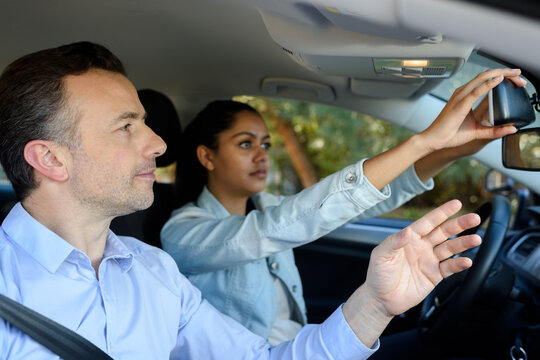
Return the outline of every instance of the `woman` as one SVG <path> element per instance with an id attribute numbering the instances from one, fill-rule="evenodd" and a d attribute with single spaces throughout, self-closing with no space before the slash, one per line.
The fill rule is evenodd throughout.
<path id="1" fill-rule="evenodd" d="M 269 167 L 270 138 L 262 117 L 251 106 L 231 101 L 214 101 L 202 110 L 188 126 L 182 138 L 183 156 L 179 162 L 178 178 L 182 200 L 181 207 L 173 213 L 161 232 L 163 248 L 173 256 L 182 272 L 198 287 L 209 302 L 273 344 L 291 339 L 306 322 L 306 312 L 298 270 L 295 265 L 292 249 L 322 236 L 351 220 L 375 216 L 391 210 L 433 186 L 431 178 L 459 157 L 474 153 L 491 140 L 515 132 L 514 126 L 484 127 L 480 123 L 487 111 L 486 100 L 472 112 L 473 103 L 507 76 L 520 86 L 526 85 L 518 70 L 499 69 L 483 73 L 456 91 L 438 117 L 426 130 L 378 156 L 351 165 L 293 196 L 279 197 L 263 192 Z"/>

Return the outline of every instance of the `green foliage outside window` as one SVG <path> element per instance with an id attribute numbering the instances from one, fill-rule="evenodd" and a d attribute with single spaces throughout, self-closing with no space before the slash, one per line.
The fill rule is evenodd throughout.
<path id="1" fill-rule="evenodd" d="M 363 114 L 329 106 L 282 99 L 270 99 L 242 96 L 235 99 L 248 103 L 261 113 L 270 131 L 272 146 L 270 153 L 272 161 L 272 170 L 268 180 L 267 191 L 286 195 L 298 192 L 301 186 L 284 144 L 284 140 L 278 131 L 274 119 L 278 117 L 289 122 L 292 126 L 296 135 L 314 166 L 319 177 L 322 178 L 338 170 L 363 158 L 374 156 L 400 143 L 413 134 L 411 131 Z M 464 204 L 464 211 L 473 211 L 488 195 L 483 193 L 483 178 L 487 168 L 473 159 L 461 159 L 435 177 L 435 189 L 418 197 L 386 216 L 397 218 L 416 219 L 431 209 L 452 198 L 459 198 Z"/>

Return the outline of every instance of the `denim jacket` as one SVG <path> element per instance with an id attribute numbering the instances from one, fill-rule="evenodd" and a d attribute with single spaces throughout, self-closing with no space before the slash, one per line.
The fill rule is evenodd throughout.
<path id="1" fill-rule="evenodd" d="M 294 299 L 297 313 L 302 324 L 306 324 L 306 310 L 299 273 L 294 262 L 293 248 L 317 239 L 348 222 L 381 214 L 396 208 L 418 194 L 433 187 L 432 179 L 425 184 L 420 181 L 412 166 L 380 192 L 363 175 L 363 160 L 332 175 L 292 196 L 280 197 L 265 193 L 255 194 L 252 198 L 257 210 L 249 212 L 246 216 L 231 215 L 211 193 L 206 187 L 202 192 L 196 203 L 189 203 L 174 211 L 161 233 L 163 249 L 172 255 L 183 274 L 202 291 L 203 296 L 219 310 L 235 319 L 260 336 L 267 338 L 276 317 L 277 306 L 272 274 L 281 279 Z"/>

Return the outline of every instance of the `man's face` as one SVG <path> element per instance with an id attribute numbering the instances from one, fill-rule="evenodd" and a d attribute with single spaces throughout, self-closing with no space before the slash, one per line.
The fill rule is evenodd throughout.
<path id="1" fill-rule="evenodd" d="M 69 186 L 73 196 L 87 209 L 93 210 L 96 214 L 108 216 L 119 216 L 149 207 L 153 201 L 153 190 L 155 158 L 164 153 L 166 146 L 162 139 L 158 136 L 144 123 L 145 111 L 139 99 L 135 88 L 124 75 L 101 70 L 91 70 L 81 75 L 73 75 L 66 77 L 65 82 L 68 101 L 79 115 L 77 130 L 80 139 L 78 148 L 71 151 L 71 162 L 68 167 L 69 177 Z"/>

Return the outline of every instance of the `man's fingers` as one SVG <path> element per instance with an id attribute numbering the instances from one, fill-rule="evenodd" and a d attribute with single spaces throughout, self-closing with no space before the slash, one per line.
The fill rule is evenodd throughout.
<path id="1" fill-rule="evenodd" d="M 438 260 L 442 261 L 462 252 L 468 249 L 472 248 L 481 244 L 481 239 L 479 235 L 474 234 L 451 239 L 446 241 L 442 243 L 434 248 L 434 253 Z"/>
<path id="2" fill-rule="evenodd" d="M 472 266 L 472 260 L 466 257 L 456 257 L 458 258 L 453 258 L 446 260 L 439 264 L 441 275 L 445 278 L 456 273 L 466 269 Z"/>
<path id="3" fill-rule="evenodd" d="M 443 242 L 447 239 L 460 233 L 465 230 L 469 229 L 480 224 L 481 220 L 477 214 L 471 213 L 446 221 L 442 224 L 434 229 L 431 233 L 426 236 L 426 239 L 434 246 L 435 246 Z"/>
<path id="4" fill-rule="evenodd" d="M 410 229 L 420 236 L 426 236 L 450 217 L 456 213 L 461 209 L 461 201 L 453 199 L 449 201 L 428 213 L 410 225 Z"/>

